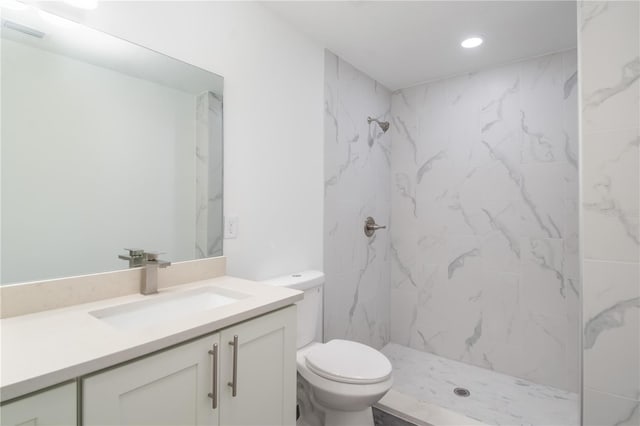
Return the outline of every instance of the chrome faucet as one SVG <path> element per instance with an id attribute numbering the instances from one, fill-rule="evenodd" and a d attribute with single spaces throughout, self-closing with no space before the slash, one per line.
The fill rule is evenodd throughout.
<path id="1" fill-rule="evenodd" d="M 119 255 L 118 258 L 129 261 L 129 267 L 140 267 L 144 266 L 143 275 L 140 291 L 142 295 L 148 295 L 157 293 L 158 283 L 158 268 L 165 268 L 171 265 L 171 262 L 158 259 L 158 256 L 162 253 L 152 252 L 146 252 L 141 249 L 124 249 L 129 251 L 129 256 Z"/>
<path id="2" fill-rule="evenodd" d="M 129 252 L 129 256 L 119 255 L 118 258 L 124 260 L 129 260 L 129 268 L 132 268 L 144 266 L 145 262 L 145 254 L 143 249 L 128 249 L 124 248 Z"/>
<path id="3" fill-rule="evenodd" d="M 170 261 L 161 260 L 157 257 L 162 253 L 150 252 L 145 252 L 145 262 L 146 266 L 143 272 L 143 278 L 141 286 L 141 294 L 146 295 L 157 293 L 158 277 L 158 268 L 165 268 L 171 265 Z"/>

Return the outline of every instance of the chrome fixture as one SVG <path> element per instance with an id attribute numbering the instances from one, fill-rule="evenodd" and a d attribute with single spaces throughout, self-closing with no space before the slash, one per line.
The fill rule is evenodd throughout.
<path id="1" fill-rule="evenodd" d="M 146 267 L 143 272 L 144 276 L 142 283 L 141 292 L 142 294 L 147 295 L 157 293 L 158 272 L 158 268 L 166 268 L 172 264 L 168 261 L 158 259 L 158 255 L 162 253 L 145 252 L 146 262 Z"/>
<path id="2" fill-rule="evenodd" d="M 124 260 L 129 260 L 129 268 L 142 267 L 145 263 L 145 254 L 143 249 L 139 249 L 125 248 L 125 250 L 129 252 L 129 256 L 119 255 L 118 258 Z"/>
<path id="3" fill-rule="evenodd" d="M 232 377 L 232 381 L 228 382 L 228 386 L 232 388 L 232 397 L 237 397 L 237 390 L 238 380 L 237 376 L 238 370 L 238 349 L 239 351 L 238 335 L 234 335 L 233 341 L 229 341 L 229 345 L 233 347 L 233 358 Z"/>
<path id="4" fill-rule="evenodd" d="M 383 121 L 385 122 L 382 122 L 375 118 L 367 117 L 367 121 L 370 125 L 371 122 L 376 122 L 382 130 L 382 131 L 386 133 L 388 130 L 390 125 L 389 122 Z"/>
<path id="5" fill-rule="evenodd" d="M 145 267 L 143 271 L 143 278 L 141 282 L 141 287 L 140 292 L 144 295 L 148 295 L 157 293 L 158 272 L 158 268 L 165 268 L 171 265 L 170 261 L 161 260 L 157 257 L 162 253 L 152 252 L 146 252 L 142 249 L 124 249 L 129 251 L 129 256 L 119 255 L 118 258 L 129 261 L 129 267 Z"/>
<path id="6" fill-rule="evenodd" d="M 453 392 L 457 396 L 464 397 L 468 397 L 470 396 L 470 392 L 468 389 L 460 387 L 456 387 Z"/>
<path id="7" fill-rule="evenodd" d="M 216 409 L 218 404 L 218 343 L 214 343 L 212 349 L 207 352 L 213 356 L 212 367 L 212 392 L 208 393 L 208 397 L 212 399 L 212 409 Z"/>
<path id="8" fill-rule="evenodd" d="M 377 225 L 372 217 L 368 217 L 365 221 L 364 230 L 365 236 L 369 237 L 373 236 L 376 230 L 381 229 L 386 229 L 386 226 Z"/>

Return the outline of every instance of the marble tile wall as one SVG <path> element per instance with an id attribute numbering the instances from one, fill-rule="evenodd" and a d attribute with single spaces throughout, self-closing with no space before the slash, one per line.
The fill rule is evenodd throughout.
<path id="1" fill-rule="evenodd" d="M 581 159 L 583 278 L 583 424 L 588 425 L 640 425 L 640 145 L 640 1 L 584 1 L 579 4 L 579 23 L 582 154 Z"/>
<path id="2" fill-rule="evenodd" d="M 209 147 L 209 175 L 207 201 L 208 205 L 207 212 L 207 257 L 222 256 L 223 252 L 223 157 L 223 109 L 221 97 L 211 92 L 209 94 L 209 123 L 210 128 Z"/>
<path id="3" fill-rule="evenodd" d="M 218 256 L 222 256 L 223 224 L 222 210 L 223 174 L 222 111 L 222 100 L 215 94 L 211 92 L 204 92 L 196 97 L 196 221 L 196 233 L 195 250 L 196 258 L 202 258 Z"/>
<path id="4" fill-rule="evenodd" d="M 380 230 L 371 238 L 364 236 L 364 220 L 369 216 L 374 217 L 378 224 L 388 225 L 390 216 L 390 161 L 391 141 L 389 132 L 383 133 L 377 125 L 367 123 L 367 116 L 386 121 L 390 120 L 391 92 L 330 52 L 325 51 L 325 105 L 324 260 L 325 284 L 324 339 L 347 338 L 380 348 L 389 341 L 389 303 L 390 271 L 389 230 Z"/>
<path id="5" fill-rule="evenodd" d="M 393 342 L 536 382 L 576 392 L 578 385 L 579 331 L 578 194 L 577 54 L 572 50 L 397 91 L 392 95 L 391 210 L 391 338 Z"/>

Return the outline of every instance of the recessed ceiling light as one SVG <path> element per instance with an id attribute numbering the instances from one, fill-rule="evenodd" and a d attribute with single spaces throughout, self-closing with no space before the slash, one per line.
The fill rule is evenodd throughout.
<path id="1" fill-rule="evenodd" d="M 465 48 L 474 48 L 479 46 L 483 43 L 483 39 L 479 37 L 470 37 L 461 42 L 461 46 Z"/>
<path id="2" fill-rule="evenodd" d="M 69 5 L 80 9 L 89 10 L 93 10 L 97 8 L 98 6 L 98 0 L 64 0 L 64 3 L 69 4 Z"/>

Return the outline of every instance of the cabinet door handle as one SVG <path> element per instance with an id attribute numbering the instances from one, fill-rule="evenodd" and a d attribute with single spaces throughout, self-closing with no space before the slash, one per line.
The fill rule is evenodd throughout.
<path id="1" fill-rule="evenodd" d="M 232 381 L 227 384 L 232 388 L 232 395 L 234 398 L 237 394 L 237 381 L 238 359 L 238 349 L 239 351 L 238 342 L 238 335 L 234 335 L 233 341 L 228 342 L 233 348 L 233 362 L 232 377 Z"/>
<path id="2" fill-rule="evenodd" d="M 216 342 L 213 346 L 212 350 L 209 350 L 208 353 L 212 355 L 213 359 L 212 378 L 212 392 L 208 393 L 208 397 L 212 399 L 212 409 L 216 409 L 218 402 L 218 345 Z"/>

